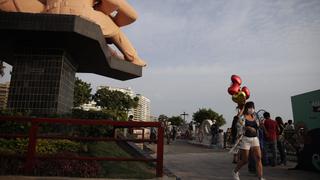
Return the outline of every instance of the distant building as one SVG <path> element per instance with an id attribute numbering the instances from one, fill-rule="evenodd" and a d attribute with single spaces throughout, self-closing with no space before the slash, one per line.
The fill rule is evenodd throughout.
<path id="1" fill-rule="evenodd" d="M 294 122 L 297 125 L 303 125 L 309 130 L 313 129 L 320 128 L 320 89 L 312 91 L 297 95 L 291 97 L 292 109 L 293 114 Z"/>
<path id="2" fill-rule="evenodd" d="M 151 115 L 150 116 L 150 121 L 158 121 L 158 117 Z"/>
<path id="3" fill-rule="evenodd" d="M 91 110 L 96 111 L 100 111 L 101 109 L 101 107 L 100 106 L 96 106 L 96 102 L 94 101 L 90 101 L 89 103 L 83 104 L 80 106 L 81 109 L 85 111 L 90 111 Z"/>
<path id="4" fill-rule="evenodd" d="M 0 83 L 0 109 L 5 109 L 7 106 L 8 96 L 10 83 L 8 82 L 6 83 Z"/>
<path id="5" fill-rule="evenodd" d="M 151 101 L 147 98 L 141 95 L 142 94 L 137 94 L 137 96 L 139 99 L 138 106 L 133 110 L 134 120 L 149 121 L 150 121 L 150 103 Z"/>
<path id="6" fill-rule="evenodd" d="M 99 86 L 98 89 L 106 88 L 107 89 L 111 91 L 119 91 L 129 95 L 130 97 L 134 97 L 135 95 L 134 91 L 129 87 L 125 88 L 116 87 L 106 86 Z"/>
<path id="7" fill-rule="evenodd" d="M 124 88 L 115 87 L 107 86 L 99 86 L 98 89 L 105 88 L 112 91 L 120 91 L 124 93 L 129 95 L 131 98 L 138 97 L 139 99 L 138 106 L 135 108 L 133 108 L 128 111 L 128 115 L 133 115 L 134 117 L 133 121 L 134 120 L 139 121 L 150 121 L 150 117 L 151 101 L 146 97 L 140 94 L 135 94 L 135 93 L 130 87 Z"/>

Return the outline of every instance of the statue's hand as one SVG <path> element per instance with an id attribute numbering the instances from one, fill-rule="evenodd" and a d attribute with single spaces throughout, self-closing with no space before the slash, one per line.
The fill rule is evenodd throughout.
<path id="1" fill-rule="evenodd" d="M 107 15 L 109 15 L 115 11 L 117 11 L 117 14 L 112 18 L 116 25 L 120 27 L 125 26 L 134 22 L 138 17 L 138 15 L 134 8 L 125 0 L 120 0 L 122 1 L 116 0 L 101 0 L 94 6 L 95 10 L 100 11 Z"/>

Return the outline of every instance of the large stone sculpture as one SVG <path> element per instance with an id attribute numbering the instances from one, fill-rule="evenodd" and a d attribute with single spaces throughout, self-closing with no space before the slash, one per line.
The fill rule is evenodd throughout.
<path id="1" fill-rule="evenodd" d="M 137 18 L 137 14 L 135 10 L 124 0 L 0 0 L 0 11 L 14 12 L 37 13 L 68 14 L 80 16 L 93 22 L 100 26 L 105 37 L 107 42 L 113 43 L 124 55 L 124 59 L 133 63 L 139 66 L 146 66 L 146 63 L 142 60 L 141 60 L 136 51 L 131 43 L 125 35 L 120 29 L 120 27 L 133 23 Z"/>

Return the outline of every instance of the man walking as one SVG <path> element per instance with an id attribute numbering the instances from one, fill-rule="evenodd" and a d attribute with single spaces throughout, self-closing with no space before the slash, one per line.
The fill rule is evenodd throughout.
<path id="1" fill-rule="evenodd" d="M 210 128 L 212 137 L 211 142 L 211 144 L 215 146 L 216 144 L 217 146 L 218 132 L 219 128 L 217 124 L 216 125 L 216 120 L 211 121 L 213 122 L 213 123 Z"/>
<path id="2" fill-rule="evenodd" d="M 270 154 L 267 152 L 269 152 L 273 155 L 270 157 L 267 155 L 267 159 L 270 159 L 271 161 L 271 166 L 275 166 L 277 161 L 277 153 L 276 155 L 277 149 L 276 150 L 277 142 L 277 136 L 278 126 L 275 120 L 270 119 L 270 113 L 266 112 L 263 115 L 265 119 L 264 123 L 265 131 L 266 149 L 267 153 L 266 154 Z"/>

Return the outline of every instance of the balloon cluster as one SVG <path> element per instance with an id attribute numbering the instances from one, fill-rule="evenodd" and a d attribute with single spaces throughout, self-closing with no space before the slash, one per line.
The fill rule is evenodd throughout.
<path id="1" fill-rule="evenodd" d="M 250 93 L 249 89 L 245 86 L 244 85 L 241 89 L 240 85 L 242 84 L 242 81 L 240 77 L 236 75 L 232 75 L 231 77 L 231 81 L 232 81 L 231 85 L 228 89 L 228 92 L 231 96 L 232 94 L 232 100 L 240 106 L 244 105 L 247 99 L 249 99 L 250 95 Z"/>

